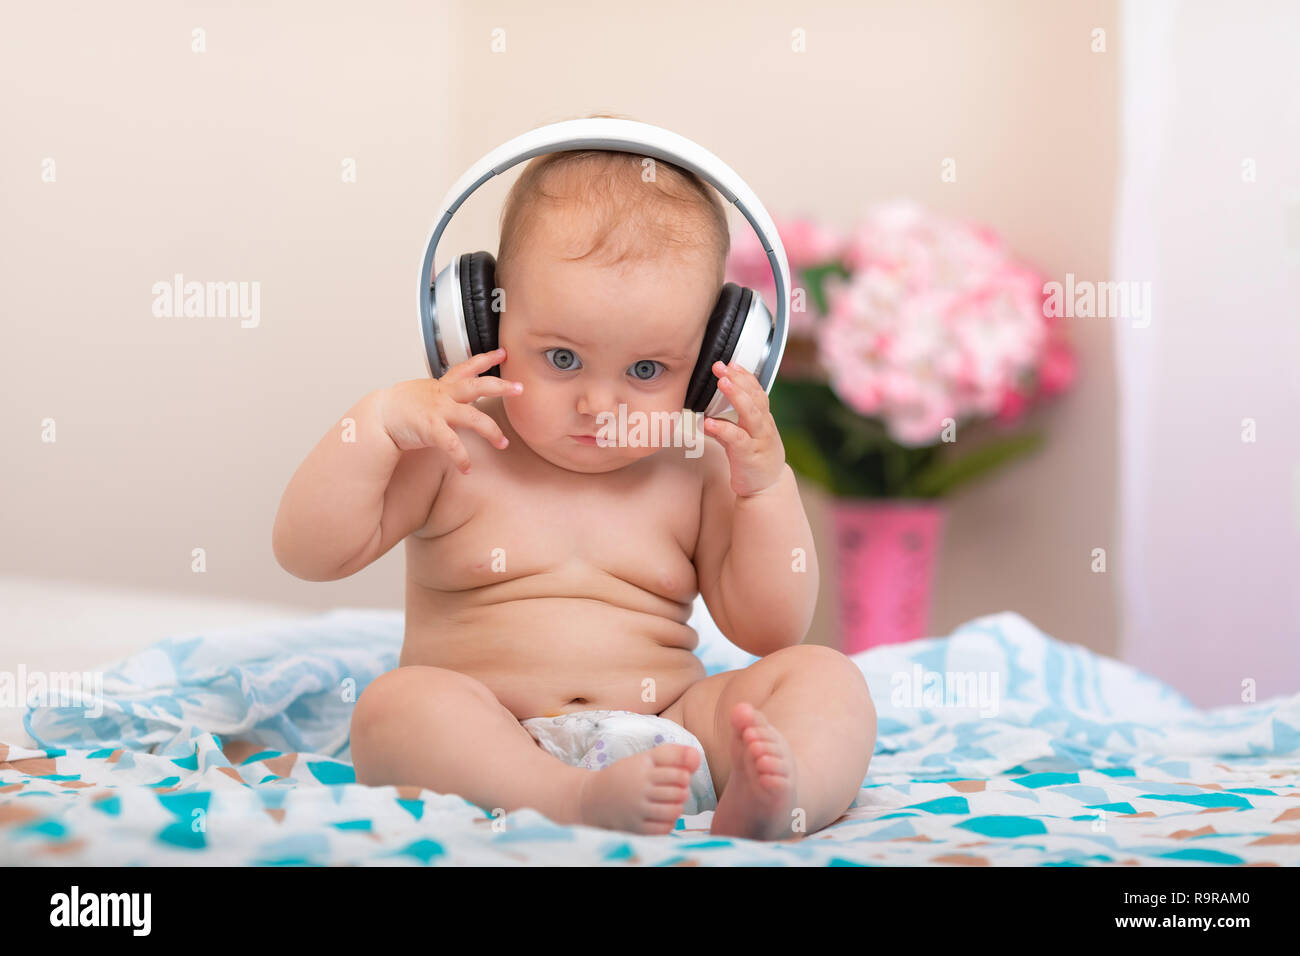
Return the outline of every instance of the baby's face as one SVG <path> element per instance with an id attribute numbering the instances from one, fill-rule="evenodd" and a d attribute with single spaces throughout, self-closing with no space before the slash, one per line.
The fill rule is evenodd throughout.
<path id="1" fill-rule="evenodd" d="M 602 411 L 617 416 L 622 404 L 627 415 L 681 412 L 708 318 L 719 291 L 714 267 L 704 249 L 616 267 L 563 259 L 582 251 L 554 217 L 547 217 L 536 225 L 533 240 L 516 257 L 500 322 L 499 345 L 506 350 L 501 376 L 524 383 L 522 394 L 502 399 L 511 425 L 532 451 L 553 464 L 574 472 L 597 473 L 615 470 L 659 451 L 657 447 L 607 447 L 575 436 L 596 436 L 605 420 L 597 417 Z"/>

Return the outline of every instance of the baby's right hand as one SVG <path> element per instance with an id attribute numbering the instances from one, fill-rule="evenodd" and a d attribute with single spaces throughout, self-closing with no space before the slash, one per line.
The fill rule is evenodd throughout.
<path id="1" fill-rule="evenodd" d="M 498 448 L 504 449 L 509 443 L 495 420 L 471 404 L 475 399 L 491 395 L 518 395 L 522 390 L 522 384 L 479 374 L 498 364 L 506 356 L 504 349 L 480 354 L 450 368 L 440 379 L 420 379 L 401 382 L 382 392 L 381 413 L 383 426 L 391 439 L 402 452 L 435 446 L 442 449 L 464 474 L 471 470 L 468 454 L 452 426 L 469 427 L 480 433 Z"/>

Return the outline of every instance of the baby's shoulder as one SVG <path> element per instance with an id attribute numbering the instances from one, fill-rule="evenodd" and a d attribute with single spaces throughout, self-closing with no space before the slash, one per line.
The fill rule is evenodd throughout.
<path id="1" fill-rule="evenodd" d="M 670 467 L 691 475 L 698 481 L 702 490 L 718 480 L 728 480 L 729 470 L 725 450 L 715 438 L 698 431 L 693 442 L 686 443 L 684 447 L 665 448 L 659 455 L 666 467 Z"/>
<path id="2" fill-rule="evenodd" d="M 704 452 L 701 457 L 702 482 L 703 494 L 719 491 L 730 491 L 730 466 L 725 449 L 718 440 L 710 436 L 704 436 Z"/>

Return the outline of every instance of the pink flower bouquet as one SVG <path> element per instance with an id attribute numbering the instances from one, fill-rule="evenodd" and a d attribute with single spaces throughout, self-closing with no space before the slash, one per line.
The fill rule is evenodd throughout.
<path id="1" fill-rule="evenodd" d="M 790 337 L 780 376 L 772 391 L 772 406 L 793 468 L 840 496 L 863 498 L 935 498 L 1039 446 L 1040 434 L 1002 434 L 1034 405 L 1068 388 L 1076 373 L 1074 355 L 1058 319 L 1045 314 L 1042 277 L 1013 258 L 991 230 L 941 218 L 913 204 L 902 202 L 876 207 L 846 236 L 804 220 L 777 223 L 790 263 L 793 288 Z M 736 242 L 728 263 L 728 278 L 775 297 L 765 257 L 755 238 Z M 993 436 L 973 441 L 967 429 L 984 422 L 992 423 Z"/>

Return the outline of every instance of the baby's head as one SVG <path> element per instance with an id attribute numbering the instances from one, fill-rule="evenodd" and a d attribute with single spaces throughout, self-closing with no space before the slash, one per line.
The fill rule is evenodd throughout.
<path id="1" fill-rule="evenodd" d="M 580 442 L 573 435 L 595 435 L 601 428 L 600 412 L 633 414 L 681 413 L 707 322 L 723 284 L 729 237 L 725 211 L 717 194 L 695 174 L 664 162 L 622 152 L 586 150 L 547 154 L 532 160 L 511 189 L 502 211 L 495 283 L 505 292 L 498 344 L 506 350 L 501 376 L 524 383 L 522 395 L 503 399 L 510 425 L 533 451 L 555 465 L 578 472 L 608 472 L 659 451 L 657 447 L 608 447 Z"/>

